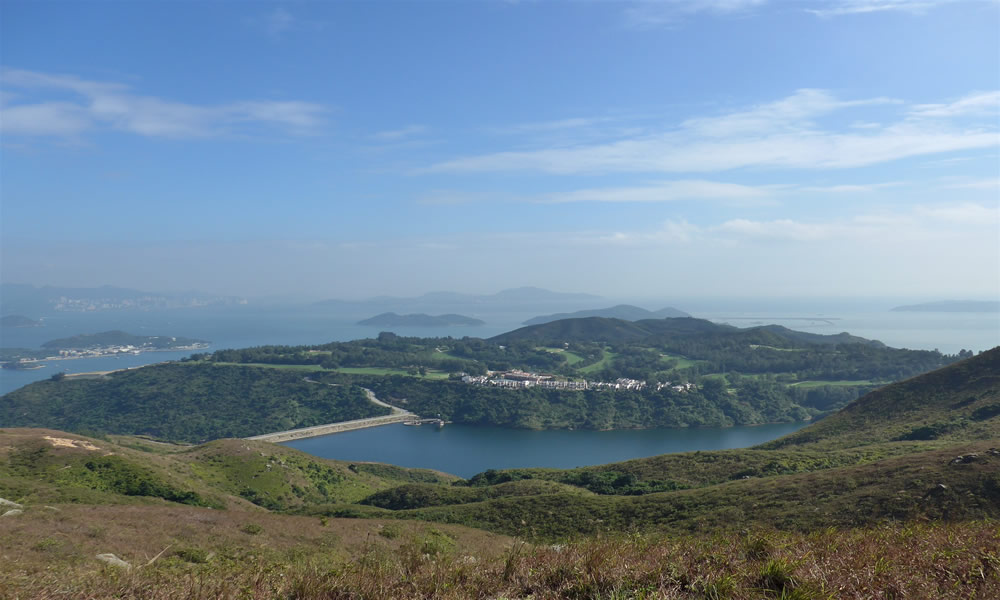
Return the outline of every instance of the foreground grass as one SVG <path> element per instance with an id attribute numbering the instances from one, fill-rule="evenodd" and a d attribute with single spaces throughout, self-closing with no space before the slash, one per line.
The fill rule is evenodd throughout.
<path id="1" fill-rule="evenodd" d="M 29 539 L 30 552 L 19 555 L 5 550 L 0 568 L 0 586 L 13 598 L 71 599 L 96 598 L 294 598 L 298 599 L 465 598 L 721 599 L 740 600 L 767 598 L 825 599 L 884 598 L 936 599 L 1000 597 L 1000 529 L 997 522 L 897 525 L 851 530 L 827 529 L 808 534 L 753 530 L 730 536 L 696 534 L 683 536 L 624 534 L 586 538 L 560 545 L 534 546 L 510 539 L 470 538 L 457 529 L 418 529 L 402 524 L 378 525 L 379 530 L 360 531 L 358 522 L 333 520 L 307 529 L 302 518 L 272 516 L 256 528 L 242 525 L 243 543 L 233 544 L 224 526 L 211 521 L 187 522 L 195 527 L 209 525 L 217 533 L 211 542 L 185 540 L 185 546 L 170 548 L 150 564 L 146 558 L 157 551 L 140 554 L 131 569 L 103 566 L 87 553 L 98 547 L 114 547 L 115 533 L 78 532 L 67 536 L 78 547 L 67 550 L 65 538 L 55 544 Z M 7 522 L 0 525 L 0 540 L 10 542 Z M 289 519 L 290 527 L 279 525 L 278 519 Z"/>

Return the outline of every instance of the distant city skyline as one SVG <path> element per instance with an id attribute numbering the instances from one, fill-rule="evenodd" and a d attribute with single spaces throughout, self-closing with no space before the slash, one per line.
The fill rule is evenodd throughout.
<path id="1" fill-rule="evenodd" d="M 326 2 L 182 3 L 33 2 L 8 0 L 0 6 L 0 277 L 4 282 L 84 287 L 112 285 L 156 292 L 195 289 L 215 295 L 362 298 L 379 295 L 412 296 L 439 290 L 487 294 L 524 285 L 617 298 L 820 296 L 949 299 L 1000 297 L 1000 3 L 993 0 L 726 0 L 635 2 Z"/>

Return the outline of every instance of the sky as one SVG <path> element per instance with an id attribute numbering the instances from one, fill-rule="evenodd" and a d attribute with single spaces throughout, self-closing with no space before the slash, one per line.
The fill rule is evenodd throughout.
<path id="1" fill-rule="evenodd" d="M 196 289 L 215 294 L 336 298 L 420 294 L 438 289 L 481 294 L 526 285 L 613 297 L 841 297 L 1000 298 L 1000 4 L 995 0 L 749 0 L 573 1 L 242 2 L 2 0 L 0 10 L 0 275 L 3 282 L 87 287 L 107 284 L 153 291 Z"/>

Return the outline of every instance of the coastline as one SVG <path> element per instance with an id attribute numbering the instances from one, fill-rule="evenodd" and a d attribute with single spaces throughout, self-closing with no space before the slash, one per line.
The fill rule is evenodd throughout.
<path id="1" fill-rule="evenodd" d="M 21 363 L 26 364 L 37 363 L 45 361 L 54 361 L 119 357 L 124 356 L 135 356 L 150 352 L 181 352 L 191 350 L 202 350 L 210 348 L 210 344 L 200 344 L 167 348 L 159 348 L 137 349 L 129 351 L 96 351 L 92 354 L 87 354 L 71 355 L 65 356 L 61 355 L 49 356 L 41 358 L 29 358 L 6 361 L 2 361 L 5 363 Z"/>

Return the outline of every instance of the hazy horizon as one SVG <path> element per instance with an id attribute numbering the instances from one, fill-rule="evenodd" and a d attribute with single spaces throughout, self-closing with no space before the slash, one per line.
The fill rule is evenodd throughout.
<path id="1" fill-rule="evenodd" d="M 608 299 L 777 298 L 997 299 L 1000 293 L 1000 4 L 992 0 L 724 0 L 637 2 L 106 3 L 8 1 L 0 5 L 0 215 L 0 279 L 5 282 L 72 287 L 118 286 L 148 291 L 193 290 L 222 295 L 300 299 L 410 297 L 441 290 L 484 295 L 522 286 L 596 294 Z"/>

